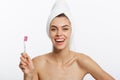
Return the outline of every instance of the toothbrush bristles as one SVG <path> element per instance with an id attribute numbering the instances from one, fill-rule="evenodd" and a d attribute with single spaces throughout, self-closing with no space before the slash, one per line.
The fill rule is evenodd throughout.
<path id="1" fill-rule="evenodd" d="M 26 43 L 28 39 L 28 36 L 24 36 L 24 52 L 26 52 Z"/>
<path id="2" fill-rule="evenodd" d="M 29 39 L 28 38 L 27 36 L 24 36 L 24 40 L 25 42 Z"/>

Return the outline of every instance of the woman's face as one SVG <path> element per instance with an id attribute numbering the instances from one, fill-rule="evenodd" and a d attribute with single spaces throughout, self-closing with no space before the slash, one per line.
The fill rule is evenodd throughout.
<path id="1" fill-rule="evenodd" d="M 52 21 L 50 25 L 50 31 L 49 29 L 50 35 L 50 37 L 53 44 L 53 47 L 57 49 L 61 49 L 60 50 L 65 48 L 70 46 L 69 45 L 69 44 L 71 32 L 71 24 L 69 20 L 67 19 L 69 18 L 67 18 L 63 16 L 64 17 L 55 17 Z"/>

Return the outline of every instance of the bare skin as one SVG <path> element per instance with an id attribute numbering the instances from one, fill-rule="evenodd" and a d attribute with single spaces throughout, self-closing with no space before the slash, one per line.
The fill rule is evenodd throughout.
<path id="1" fill-rule="evenodd" d="M 69 21 L 66 17 L 57 17 L 51 22 L 50 27 L 50 37 L 53 44 L 53 51 L 44 55 L 38 56 L 34 58 L 31 61 L 31 59 L 26 53 L 22 53 L 21 55 L 20 67 L 24 74 L 24 80 L 83 80 L 85 75 L 89 73 L 97 80 L 115 80 L 114 78 L 107 73 L 94 61 L 91 58 L 84 54 L 75 52 L 70 50 L 69 45 L 70 38 L 71 32 L 71 25 Z"/>

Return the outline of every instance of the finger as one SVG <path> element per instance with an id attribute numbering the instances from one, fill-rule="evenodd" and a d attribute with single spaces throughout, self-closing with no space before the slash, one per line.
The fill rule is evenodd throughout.
<path id="1" fill-rule="evenodd" d="M 28 54 L 25 54 L 26 58 L 29 63 L 32 63 L 32 60 Z"/>
<path id="2" fill-rule="evenodd" d="M 28 65 L 28 64 L 22 61 L 20 61 L 20 65 Z"/>
<path id="3" fill-rule="evenodd" d="M 27 60 L 28 59 L 21 56 L 20 59 L 21 61 L 27 64 L 29 64 L 29 61 Z"/>
<path id="4" fill-rule="evenodd" d="M 20 69 L 24 72 L 27 68 L 25 65 L 20 65 L 20 67 L 19 65 Z"/>
<path id="5" fill-rule="evenodd" d="M 29 58 L 31 60 L 30 56 L 26 53 L 25 52 L 25 56 Z"/>
<path id="6" fill-rule="evenodd" d="M 31 60 L 30 56 L 26 53 L 22 53 L 21 55 L 25 58 L 28 59 L 29 63 Z"/>
<path id="7" fill-rule="evenodd" d="M 19 65 L 19 66 L 21 69 L 25 69 L 25 64 L 24 66 L 21 62 Z"/>
<path id="8" fill-rule="evenodd" d="M 26 55 L 28 54 L 24 52 L 20 54 L 22 55 L 21 56 L 25 57 L 23 58 L 29 57 Z"/>

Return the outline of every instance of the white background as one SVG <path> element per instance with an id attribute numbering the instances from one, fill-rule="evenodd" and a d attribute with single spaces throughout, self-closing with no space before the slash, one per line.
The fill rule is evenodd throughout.
<path id="1" fill-rule="evenodd" d="M 23 52 L 23 38 L 26 34 L 29 38 L 27 44 L 27 51 L 28 53 L 31 57 L 32 58 L 38 55 L 41 55 L 50 51 L 51 51 L 51 43 L 46 33 L 46 22 L 52 6 L 55 0 L 0 0 L 0 55 L 1 53 L 0 60 L 0 80 L 22 80 L 23 76 L 21 71 L 18 66 L 19 65 L 19 61 L 20 53 Z M 74 44 L 74 50 L 78 52 L 82 52 L 89 56 L 94 60 L 107 72 L 113 76 L 116 80 L 120 80 L 120 55 L 119 57 L 120 51 L 120 4 L 119 0 L 67 0 L 68 3 L 73 16 L 75 21 L 75 26 L 72 27 L 77 30 L 75 30 Z M 89 75 L 87 75 L 84 80 L 95 80 Z"/>

